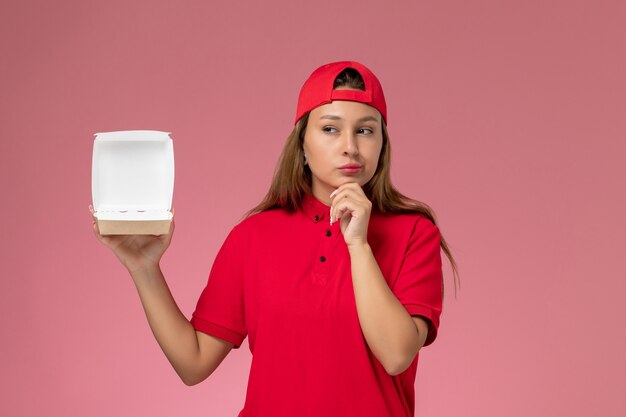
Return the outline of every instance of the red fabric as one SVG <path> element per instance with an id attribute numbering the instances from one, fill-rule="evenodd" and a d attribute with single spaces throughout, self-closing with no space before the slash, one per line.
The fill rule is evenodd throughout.
<path id="1" fill-rule="evenodd" d="M 315 70 L 304 83 L 299 94 L 295 120 L 294 124 L 306 113 L 321 105 L 329 103 L 335 100 L 344 100 L 361 102 L 369 105 L 377 109 L 381 114 L 386 124 L 388 124 L 386 102 L 381 84 L 375 75 L 366 67 L 362 64 L 352 61 L 340 61 L 327 64 L 320 67 Z M 358 71 L 363 79 L 365 86 L 365 91 L 355 90 L 333 90 L 335 78 L 346 68 L 352 68 Z"/>
<path id="2" fill-rule="evenodd" d="M 414 415 L 414 384 L 419 353 L 405 373 L 395 376 L 389 375 L 370 350 L 360 328 L 352 284 L 349 253 L 337 222 L 329 226 L 329 208 L 310 194 L 305 196 L 298 212 L 290 214 L 283 210 L 272 210 L 250 216 L 232 229 L 216 257 L 206 286 L 200 297 L 191 321 L 195 329 L 231 342 L 237 349 L 247 335 L 253 357 L 244 407 L 238 417 L 288 416 L 317 417 L 335 416 L 410 417 Z M 442 276 L 439 229 L 429 220 L 418 214 L 385 216 L 373 211 L 368 228 L 368 241 L 388 285 L 410 314 L 424 316 L 430 323 L 426 345 L 435 341 L 442 307 Z"/>

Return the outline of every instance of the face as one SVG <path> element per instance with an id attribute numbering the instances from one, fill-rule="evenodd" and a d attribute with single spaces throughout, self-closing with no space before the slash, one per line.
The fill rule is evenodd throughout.
<path id="1" fill-rule="evenodd" d="M 356 182 L 361 186 L 367 183 L 373 176 L 376 170 L 383 142 L 382 135 L 381 115 L 379 111 L 368 105 L 358 102 L 337 100 L 313 109 L 310 113 L 305 133 L 303 148 L 307 157 L 307 161 L 312 173 L 312 191 L 316 198 L 330 206 L 330 194 L 343 183 Z M 347 164 L 357 164 L 359 169 L 340 169 Z"/>

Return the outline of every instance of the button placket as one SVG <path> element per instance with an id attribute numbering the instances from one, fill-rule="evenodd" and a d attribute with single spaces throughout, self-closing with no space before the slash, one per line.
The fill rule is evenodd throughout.
<path id="1" fill-rule="evenodd" d="M 336 240 L 339 236 L 338 230 L 332 230 L 337 228 L 340 225 L 337 223 L 331 226 L 324 225 L 324 228 L 320 228 L 320 233 L 323 234 L 322 239 L 320 243 L 315 266 L 313 270 L 313 281 L 318 284 L 325 285 L 327 281 L 329 273 L 331 269 L 331 263 L 335 254 L 334 248 L 336 243 Z"/>

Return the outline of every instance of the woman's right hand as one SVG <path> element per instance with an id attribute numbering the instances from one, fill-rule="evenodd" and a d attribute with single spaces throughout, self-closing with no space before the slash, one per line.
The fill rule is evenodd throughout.
<path id="1" fill-rule="evenodd" d="M 93 208 L 90 204 L 89 209 L 93 217 L 93 231 L 98 240 L 111 249 L 129 271 L 135 283 L 151 329 L 161 348 L 183 382 L 188 385 L 194 385 L 209 377 L 233 348 L 234 344 L 196 330 L 180 310 L 173 298 L 158 264 L 161 257 L 169 245 L 174 231 L 174 218 L 172 220 L 168 234 L 159 236 L 149 235 L 101 235 L 95 220 Z"/>
<path id="2" fill-rule="evenodd" d="M 173 217 L 168 235 L 166 234 L 157 236 L 153 235 L 110 235 L 104 236 L 100 234 L 95 218 L 93 206 L 89 205 L 89 210 L 92 214 L 93 222 L 92 226 L 94 234 L 98 240 L 114 252 L 117 257 L 128 270 L 130 272 L 158 265 L 163 254 L 170 244 L 175 226 Z M 174 208 L 172 212 L 174 215 Z"/>

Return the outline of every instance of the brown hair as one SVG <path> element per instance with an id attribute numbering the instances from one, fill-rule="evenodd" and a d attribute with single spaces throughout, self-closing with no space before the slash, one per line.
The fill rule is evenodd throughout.
<path id="1" fill-rule="evenodd" d="M 304 136 L 308 122 L 309 112 L 297 122 L 287 139 L 274 172 L 272 183 L 265 197 L 258 205 L 247 212 L 243 217 L 248 217 L 254 214 L 274 209 L 284 209 L 291 213 L 297 211 L 304 195 L 312 193 L 312 176 L 309 166 L 304 164 L 304 154 L 303 150 Z M 391 185 L 390 174 L 391 147 L 387 130 L 383 119 L 382 124 L 383 143 L 376 171 L 370 181 L 363 186 L 364 193 L 372 203 L 372 208 L 383 214 L 403 214 L 416 213 L 424 216 L 438 226 L 434 211 L 425 203 L 407 197 L 402 194 Z M 348 68 L 338 75 L 333 88 L 342 87 L 365 90 L 363 81 L 359 73 L 352 68 Z M 458 276 L 458 267 L 440 230 L 440 245 L 450 262 L 453 271 L 456 297 L 457 282 L 460 289 L 460 280 Z"/>

